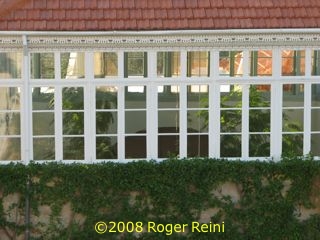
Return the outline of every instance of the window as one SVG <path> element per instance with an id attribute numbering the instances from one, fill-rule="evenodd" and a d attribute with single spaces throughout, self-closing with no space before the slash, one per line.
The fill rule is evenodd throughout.
<path id="1" fill-rule="evenodd" d="M 250 75 L 253 76 L 271 76 L 272 74 L 272 50 L 260 50 L 256 51 L 251 51 L 250 54 Z"/>
<path id="2" fill-rule="evenodd" d="M 267 48 L 255 49 L 230 49 L 229 45 L 219 49 L 211 47 L 179 52 L 178 47 L 172 46 L 167 49 L 163 46 L 157 49 L 135 50 L 129 48 L 116 50 L 106 45 L 106 49 L 77 49 L 67 48 L 50 52 L 40 49 L 26 55 L 16 51 L 0 53 L 0 123 L 0 161 L 30 160 L 41 161 L 90 162 L 153 159 L 203 157 L 253 159 L 277 158 L 284 154 L 301 156 L 310 153 L 320 159 L 320 118 L 319 49 L 306 50 L 301 48 L 288 50 L 275 46 L 273 51 Z M 308 69 L 312 76 L 305 75 L 305 54 L 310 56 Z M 210 76 L 210 62 L 218 72 Z M 277 68 L 273 69 L 275 63 L 281 63 Z M 243 73 L 251 75 L 246 78 Z"/>
<path id="3" fill-rule="evenodd" d="M 54 60 L 54 54 L 52 53 L 31 53 L 31 78 L 34 79 L 54 79 L 55 75 Z"/>
<path id="4" fill-rule="evenodd" d="M 219 75 L 222 76 L 232 76 L 230 77 L 237 76 L 242 76 L 243 72 L 243 52 L 241 51 L 220 51 L 219 54 Z"/>
<path id="5" fill-rule="evenodd" d="M 271 113 L 270 109 L 271 105 L 271 85 L 251 85 L 249 92 L 249 157 L 270 157 L 270 123 Z"/>
<path id="6" fill-rule="evenodd" d="M 96 117 L 95 115 L 96 122 L 96 159 L 118 159 L 117 148 L 118 143 L 117 138 L 118 115 L 117 96 L 118 88 L 114 86 L 96 86 Z"/>
<path id="7" fill-rule="evenodd" d="M 303 50 L 283 50 L 282 53 L 282 75 L 285 76 L 301 76 L 305 74 L 305 51 Z"/>
<path id="8" fill-rule="evenodd" d="M 238 85 L 230 85 L 228 91 L 221 91 L 220 94 L 220 153 L 221 157 L 241 157 L 241 141 L 242 119 L 242 87 Z M 222 90 L 227 90 L 226 88 Z"/>
<path id="9" fill-rule="evenodd" d="M 14 79 L 21 78 L 22 60 L 22 53 L 20 52 L 1 52 L 0 55 L 0 79 Z"/>
<path id="10" fill-rule="evenodd" d="M 68 52 L 70 53 L 61 53 L 61 78 L 64 79 L 73 79 L 84 78 L 85 76 L 85 68 L 84 53 L 72 52 Z"/>
<path id="11" fill-rule="evenodd" d="M 180 95 L 179 86 L 172 86 L 169 85 L 165 86 L 158 86 L 158 158 L 166 158 L 179 155 L 179 148 L 180 116 L 179 110 L 180 108 L 179 103 L 179 99 Z"/>
<path id="12" fill-rule="evenodd" d="M 117 53 L 113 52 L 97 52 L 95 53 L 94 54 L 94 77 L 97 78 L 103 78 L 111 76 L 117 76 L 118 74 L 118 58 Z"/>
<path id="13" fill-rule="evenodd" d="M 62 90 L 62 126 L 63 148 L 63 159 L 68 160 L 83 160 L 84 158 L 85 147 L 84 130 L 84 91 L 83 87 L 63 87 Z"/>
<path id="14" fill-rule="evenodd" d="M 312 52 L 312 75 L 315 76 L 319 76 L 320 74 L 320 50 L 315 50 L 313 51 Z"/>
<path id="15" fill-rule="evenodd" d="M 311 101 L 312 99 L 311 106 L 311 154 L 315 156 L 320 156 L 320 147 L 319 149 L 320 143 L 320 84 L 312 84 L 312 92 Z"/>
<path id="16" fill-rule="evenodd" d="M 208 157 L 208 128 L 209 116 L 208 112 L 209 104 L 208 98 L 209 96 L 209 92 L 208 85 L 188 85 L 187 88 L 187 141 L 188 145 L 187 150 L 187 157 Z"/>
<path id="17" fill-rule="evenodd" d="M 20 115 L 20 95 L 21 89 L 17 87 L 0 87 L 0 160 L 21 160 L 21 146 Z"/>
<path id="18" fill-rule="evenodd" d="M 125 149 L 125 157 L 128 159 L 140 159 L 146 158 L 146 136 L 147 132 L 146 127 L 147 127 L 146 116 L 146 86 L 131 86 L 129 87 L 125 87 Z"/>
<path id="19" fill-rule="evenodd" d="M 286 154 L 291 154 L 301 156 L 303 155 L 303 140 L 304 118 L 304 84 L 283 84 L 283 94 L 282 127 L 283 136 L 282 139 L 282 152 Z"/>
<path id="20" fill-rule="evenodd" d="M 157 76 L 160 77 L 175 77 L 180 76 L 180 52 L 158 52 L 157 55 Z"/>
<path id="21" fill-rule="evenodd" d="M 147 52 L 125 52 L 124 55 L 124 73 L 126 78 L 131 77 L 147 77 Z"/>
<path id="22" fill-rule="evenodd" d="M 36 87 L 32 88 L 32 106 L 33 112 L 32 116 L 33 124 L 33 160 L 55 160 L 55 127 L 54 104 L 54 98 L 55 88 L 50 86 L 47 87 Z"/>
<path id="23" fill-rule="evenodd" d="M 187 77 L 191 77 L 195 76 L 199 77 L 203 76 L 208 77 L 210 72 L 209 71 L 209 52 L 205 51 L 194 51 L 192 52 L 188 52 L 187 55 Z"/>

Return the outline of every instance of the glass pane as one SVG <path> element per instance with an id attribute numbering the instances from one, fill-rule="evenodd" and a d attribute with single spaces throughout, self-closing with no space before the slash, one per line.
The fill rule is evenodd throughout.
<path id="1" fill-rule="evenodd" d="M 220 51 L 219 54 L 219 75 L 222 76 L 242 76 L 243 72 L 243 52 L 241 51 Z"/>
<path id="2" fill-rule="evenodd" d="M 311 112 L 311 131 L 320 131 L 320 109 L 312 109 Z M 320 149 L 320 144 L 319 147 Z"/>
<path id="3" fill-rule="evenodd" d="M 261 50 L 257 51 L 252 51 L 250 54 L 250 75 L 253 76 L 271 76 L 272 74 L 272 50 Z"/>
<path id="4" fill-rule="evenodd" d="M 74 112 L 65 112 L 67 113 L 63 113 L 63 134 L 66 135 L 80 135 L 84 133 L 84 113 Z"/>
<path id="5" fill-rule="evenodd" d="M 84 97 L 83 88 L 81 87 L 72 87 L 68 88 L 63 88 L 62 91 L 62 100 L 63 110 L 82 110 L 84 107 Z"/>
<path id="6" fill-rule="evenodd" d="M 0 79 L 10 79 L 21 78 L 21 72 L 23 60 L 23 56 L 22 52 L 9 52 L 5 53 L 3 52 L 1 53 L 0 54 Z"/>
<path id="7" fill-rule="evenodd" d="M 19 110 L 20 108 L 20 92 L 21 92 L 20 88 L 12 87 L 0 87 L 0 110 Z"/>
<path id="8" fill-rule="evenodd" d="M 54 91 L 55 91 L 53 87 L 34 87 L 36 88 L 32 88 L 32 102 L 33 110 L 50 110 L 54 109 Z"/>
<path id="9" fill-rule="evenodd" d="M 118 60 L 117 53 L 113 52 L 97 52 L 95 53 L 94 54 L 94 77 L 97 78 L 103 78 L 109 76 L 117 76 L 118 74 Z"/>
<path id="10" fill-rule="evenodd" d="M 195 111 L 190 111 L 190 109 L 187 113 L 188 121 L 188 125 L 187 123 L 188 129 L 186 130 L 190 133 L 195 132 L 199 133 L 204 132 L 208 132 L 208 112 L 207 110 Z"/>
<path id="11" fill-rule="evenodd" d="M 315 50 L 313 51 L 312 52 L 312 75 L 315 76 L 319 76 L 320 74 L 320 50 Z"/>
<path id="12" fill-rule="evenodd" d="M 188 65 L 188 72 L 187 76 L 189 77 L 194 76 L 209 76 L 209 52 L 205 51 L 195 51 L 193 52 L 188 52 L 187 67 Z"/>
<path id="13" fill-rule="evenodd" d="M 303 121 L 304 115 L 303 117 L 304 110 L 302 109 L 284 109 L 283 112 L 283 131 L 286 132 L 298 132 L 303 131 Z"/>
<path id="14" fill-rule="evenodd" d="M 241 135 L 221 135 L 220 140 L 220 153 L 221 157 L 241 157 Z"/>
<path id="15" fill-rule="evenodd" d="M 0 113 L 0 135 L 20 135 L 20 113 L 6 112 L 8 113 Z"/>
<path id="16" fill-rule="evenodd" d="M 283 134 L 282 143 L 282 154 L 284 155 L 288 155 L 292 156 L 293 155 L 298 156 L 302 156 L 303 154 L 303 134 Z"/>
<path id="17" fill-rule="evenodd" d="M 221 132 L 241 132 L 241 128 L 242 114 L 241 110 L 222 110 L 220 120 Z"/>
<path id="18" fill-rule="evenodd" d="M 302 84 L 284 84 L 283 87 L 283 107 L 304 107 L 304 85 Z"/>
<path id="19" fill-rule="evenodd" d="M 117 112 L 96 112 L 96 133 L 99 134 L 116 134 L 117 132 Z"/>
<path id="20" fill-rule="evenodd" d="M 128 109 L 137 109 L 146 108 L 146 87 L 144 86 L 130 86 L 125 88 L 125 108 Z"/>
<path id="21" fill-rule="evenodd" d="M 173 86 L 167 85 L 169 86 L 159 86 L 158 89 L 158 108 L 179 108 L 179 86 Z"/>
<path id="22" fill-rule="evenodd" d="M 271 86 L 269 85 L 251 85 L 250 87 L 250 91 L 249 95 L 250 99 L 249 105 L 250 103 L 250 107 L 270 107 L 271 99 Z"/>
<path id="23" fill-rule="evenodd" d="M 187 89 L 187 107 L 190 108 L 208 108 L 208 95 L 209 88 L 208 90 L 208 85 L 189 85 Z"/>
<path id="24" fill-rule="evenodd" d="M 33 135 L 54 135 L 54 113 L 52 112 L 43 112 L 39 113 L 33 113 Z"/>
<path id="25" fill-rule="evenodd" d="M 320 84 L 312 84 L 312 107 L 320 107 Z"/>
<path id="26" fill-rule="evenodd" d="M 249 110 L 249 131 L 252 132 L 270 132 L 270 110 Z"/>
<path id="27" fill-rule="evenodd" d="M 31 53 L 31 78 L 36 79 L 54 79 L 55 75 L 54 74 L 54 54 L 52 53 Z"/>
<path id="28" fill-rule="evenodd" d="M 125 133 L 146 133 L 146 111 L 126 111 L 125 114 Z"/>
<path id="29" fill-rule="evenodd" d="M 63 159 L 66 160 L 83 160 L 84 158 L 84 138 L 82 137 L 64 137 L 63 140 Z"/>
<path id="30" fill-rule="evenodd" d="M 179 111 L 159 111 L 158 114 L 158 129 L 159 133 L 178 133 L 179 131 Z"/>
<path id="31" fill-rule="evenodd" d="M 315 156 L 320 156 L 320 134 L 311 134 L 311 154 Z"/>
<path id="32" fill-rule="evenodd" d="M 21 160 L 21 145 L 20 138 L 0 138 L 0 160 Z"/>
<path id="33" fill-rule="evenodd" d="M 117 109 L 117 94 L 118 88 L 113 86 L 100 86 L 96 88 L 96 109 Z"/>
<path id="34" fill-rule="evenodd" d="M 188 135 L 187 139 L 188 143 L 187 152 L 187 157 L 208 157 L 208 135 Z"/>
<path id="35" fill-rule="evenodd" d="M 224 91 L 220 91 L 220 104 L 221 108 L 241 108 L 242 104 L 242 86 L 238 85 L 229 85 L 229 88 L 223 87 Z M 223 86 L 222 84 L 221 87 Z"/>
<path id="36" fill-rule="evenodd" d="M 85 57 L 84 53 L 74 52 L 70 52 L 66 53 L 61 53 L 61 78 L 64 79 L 75 79 L 84 78 L 85 76 Z"/>
<path id="37" fill-rule="evenodd" d="M 126 136 L 125 141 L 125 158 L 129 159 L 136 158 L 146 158 L 146 137 L 144 136 Z"/>
<path id="38" fill-rule="evenodd" d="M 179 155 L 179 136 L 177 135 L 170 135 L 168 136 L 158 136 L 158 157 L 161 158 L 166 158 L 175 157 Z"/>
<path id="39" fill-rule="evenodd" d="M 55 158 L 55 143 L 54 138 L 33 138 L 33 159 L 36 160 L 54 160 Z"/>
<path id="40" fill-rule="evenodd" d="M 282 75 L 285 76 L 300 76 L 305 74 L 305 51 L 303 50 L 286 50 L 282 51 Z"/>
<path id="41" fill-rule="evenodd" d="M 157 55 L 157 76 L 160 77 L 171 77 L 180 76 L 180 52 L 158 52 Z"/>
<path id="42" fill-rule="evenodd" d="M 127 72 L 127 76 L 142 76 L 146 75 L 145 72 L 145 65 L 147 60 L 145 58 L 145 53 L 143 52 L 129 52 L 124 55 L 127 56 L 127 67 L 126 65 Z"/>
<path id="43" fill-rule="evenodd" d="M 269 157 L 270 155 L 270 135 L 268 134 L 250 134 L 249 141 L 249 156 L 252 157 Z"/>
<path id="44" fill-rule="evenodd" d="M 118 142 L 117 141 L 117 137 L 96 137 L 96 158 L 99 159 L 116 159 L 118 158 L 117 151 L 117 146 Z"/>

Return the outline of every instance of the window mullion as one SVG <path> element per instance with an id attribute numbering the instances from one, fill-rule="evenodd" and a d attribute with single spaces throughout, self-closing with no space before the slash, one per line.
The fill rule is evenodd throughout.
<path id="1" fill-rule="evenodd" d="M 241 156 L 243 159 L 247 159 L 249 156 L 249 85 L 243 85 L 242 88 L 242 134 L 241 139 L 242 145 L 241 143 L 242 152 Z"/>
<path id="2" fill-rule="evenodd" d="M 311 116 L 312 118 L 311 111 L 311 101 L 312 103 L 311 95 L 312 97 L 311 83 L 305 83 L 304 86 L 304 125 L 303 148 L 303 154 L 305 155 L 310 153 L 311 149 Z"/>
<path id="3" fill-rule="evenodd" d="M 123 86 L 119 86 L 118 89 L 117 106 L 118 104 L 118 124 L 117 128 L 118 130 L 118 134 L 117 138 L 118 144 L 117 143 L 118 149 L 117 148 L 118 153 L 118 159 L 120 160 L 124 160 L 125 158 L 125 110 L 124 112 L 125 104 L 125 87 Z"/>
<path id="4" fill-rule="evenodd" d="M 158 156 L 158 140 L 157 136 L 158 130 L 158 117 L 157 119 L 158 111 L 158 107 L 157 102 L 158 104 L 157 91 L 157 86 L 150 81 L 147 87 L 146 109 L 147 119 L 147 135 L 146 139 L 147 149 L 147 159 L 156 159 Z M 157 55 L 155 51 L 149 51 L 147 59 L 148 60 L 147 69 L 150 78 L 152 79 L 157 76 L 156 68 L 157 64 Z"/>
<path id="5" fill-rule="evenodd" d="M 180 129 L 179 127 L 180 135 L 179 150 L 180 158 L 184 158 L 187 157 L 187 88 L 185 84 L 181 84 L 180 87 L 180 100 L 179 98 L 180 104 Z M 181 52 L 181 76 L 184 80 L 187 76 L 187 51 L 183 50 Z"/>
<path id="6" fill-rule="evenodd" d="M 62 112 L 62 88 L 60 85 L 56 85 L 55 88 L 54 101 L 55 121 L 55 159 L 58 160 L 62 160 L 63 158 L 63 138 L 62 134 L 63 130 L 63 123 L 62 117 L 63 119 Z M 55 51 L 54 55 L 55 63 L 54 62 L 55 70 L 55 82 L 59 81 L 60 79 L 61 72 L 60 61 L 60 53 Z"/>
<path id="7" fill-rule="evenodd" d="M 271 131 L 270 142 L 271 140 L 270 147 L 270 154 L 274 159 L 279 160 L 281 156 L 282 152 L 282 107 L 283 97 L 282 99 L 283 94 L 282 92 L 283 86 L 279 80 L 275 80 L 281 78 L 281 53 L 280 49 L 277 48 L 273 50 L 273 58 L 272 62 L 273 68 L 273 76 L 275 79 L 271 84 Z"/>
<path id="8" fill-rule="evenodd" d="M 85 161 L 92 163 L 92 161 L 96 160 L 96 150 L 95 152 L 96 147 L 95 134 L 96 125 L 95 116 L 96 116 L 95 111 L 95 89 L 92 83 L 92 81 L 94 78 L 93 60 L 94 56 L 93 57 L 93 52 L 85 52 L 85 76 L 86 82 L 84 92 L 84 99 L 88 99 L 84 101 L 84 130 L 85 152 Z"/>
<path id="9" fill-rule="evenodd" d="M 21 158 L 24 164 L 28 164 L 33 154 L 32 153 L 32 110 L 30 88 L 29 83 L 30 85 L 30 70 L 29 66 L 30 62 L 30 55 L 27 46 L 27 41 L 26 36 L 23 36 L 24 47 L 23 52 L 23 59 L 22 78 L 23 84 L 21 93 L 22 96 L 20 102 L 20 108 L 21 118 L 20 122 L 21 130 L 20 134 L 21 144 Z"/>
<path id="10" fill-rule="evenodd" d="M 220 158 L 220 85 L 216 83 L 216 79 L 218 78 L 219 74 L 219 51 L 213 49 L 210 53 L 211 58 L 210 65 L 210 77 L 212 81 L 209 86 L 209 122 L 208 120 L 209 139 L 208 154 L 210 158 Z"/>
<path id="11" fill-rule="evenodd" d="M 312 66 L 312 53 L 310 48 L 307 48 L 305 52 L 305 75 L 306 77 L 310 77 L 311 76 Z"/>

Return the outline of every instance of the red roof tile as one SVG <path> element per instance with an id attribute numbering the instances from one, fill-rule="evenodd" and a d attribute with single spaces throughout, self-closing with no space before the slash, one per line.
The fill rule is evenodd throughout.
<path id="1" fill-rule="evenodd" d="M 15 30 L 19 31 L 26 30 L 35 31 L 40 30 L 47 31 L 102 31 L 125 30 L 167 30 L 190 29 L 228 29 L 265 28 L 320 28 L 320 0 L 314 0 L 197 0 L 1 0 L 0 5 L 0 30 L 5 31 Z"/>

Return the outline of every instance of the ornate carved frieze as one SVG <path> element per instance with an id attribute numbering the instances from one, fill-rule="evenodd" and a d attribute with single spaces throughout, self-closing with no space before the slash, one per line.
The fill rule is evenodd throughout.
<path id="1" fill-rule="evenodd" d="M 168 31 L 158 32 L 130 32 L 126 33 L 116 32 L 112 33 L 108 32 L 104 33 L 83 33 L 79 32 L 67 33 L 34 33 L 30 34 L 24 33 L 12 35 L 0 35 L 0 48 L 21 48 L 23 44 L 22 35 L 26 35 L 27 39 L 27 44 L 29 49 L 45 50 L 52 49 L 52 50 L 64 48 L 69 49 L 87 48 L 94 49 L 103 49 L 107 48 L 116 49 L 157 48 L 234 48 L 240 47 L 247 48 L 251 48 L 279 46 L 289 46 L 300 47 L 320 46 L 320 31 L 300 31 L 295 32 L 291 31 L 262 31 L 260 32 L 247 30 L 249 31 L 232 31 L 228 32 L 226 31 L 222 33 L 218 31 L 186 31 L 172 32 Z"/>

